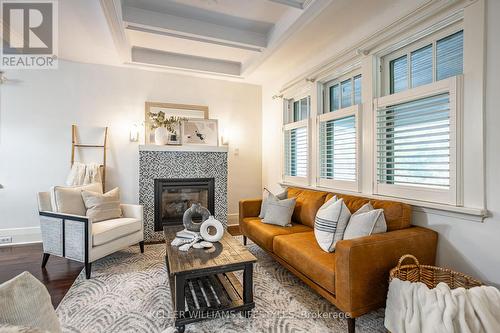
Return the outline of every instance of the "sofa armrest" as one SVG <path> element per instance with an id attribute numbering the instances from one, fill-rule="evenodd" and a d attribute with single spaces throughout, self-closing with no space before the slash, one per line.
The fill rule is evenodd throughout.
<path id="1" fill-rule="evenodd" d="M 245 200 L 240 200 L 239 203 L 239 222 L 241 223 L 243 219 L 243 218 L 250 217 L 255 217 L 259 216 L 261 207 L 262 199 L 249 199 Z"/>
<path id="2" fill-rule="evenodd" d="M 123 217 L 132 218 L 136 218 L 142 220 L 143 220 L 143 207 L 142 205 L 134 204 L 121 204 L 120 206 L 122 210 Z"/>
<path id="3" fill-rule="evenodd" d="M 339 308 L 353 317 L 357 317 L 361 315 L 384 305 L 387 294 L 389 274 L 390 270 L 396 266 L 399 259 L 402 255 L 409 253 L 417 257 L 421 263 L 433 265 L 435 262 L 438 234 L 432 230 L 419 227 L 412 227 L 350 240 L 339 241 L 336 246 L 335 290 Z"/>

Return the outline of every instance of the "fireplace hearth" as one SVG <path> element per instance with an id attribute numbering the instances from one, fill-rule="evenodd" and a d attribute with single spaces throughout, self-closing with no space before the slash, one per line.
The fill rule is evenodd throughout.
<path id="1" fill-rule="evenodd" d="M 194 203 L 199 203 L 206 208 L 214 215 L 215 198 L 214 191 L 215 178 L 187 178 L 177 179 L 174 178 L 170 179 L 154 179 L 154 231 L 162 231 L 164 226 L 169 225 L 179 225 L 183 223 L 183 213 Z M 201 216 L 194 216 L 193 220 L 197 222 L 201 221 Z"/>

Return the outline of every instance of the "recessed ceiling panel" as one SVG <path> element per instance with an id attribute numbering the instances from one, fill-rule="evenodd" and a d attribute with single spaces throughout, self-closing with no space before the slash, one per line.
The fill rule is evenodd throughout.
<path id="1" fill-rule="evenodd" d="M 218 59 L 239 62 L 245 62 L 253 56 L 260 53 L 248 50 L 210 43 L 200 42 L 195 39 L 179 38 L 166 34 L 151 33 L 147 32 L 127 29 L 126 31 L 130 44 L 137 47 L 160 50 L 167 52 L 179 53 L 196 56 L 202 56 L 208 58 Z"/>

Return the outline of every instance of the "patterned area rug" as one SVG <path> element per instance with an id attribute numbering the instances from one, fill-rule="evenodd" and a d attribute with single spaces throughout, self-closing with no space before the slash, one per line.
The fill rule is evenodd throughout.
<path id="1" fill-rule="evenodd" d="M 61 321 L 64 332 L 142 332 L 146 333 L 172 331 L 173 322 L 169 288 L 165 263 L 165 248 L 162 244 L 146 245 L 145 254 L 140 254 L 138 247 L 131 247 L 104 258 L 93 264 L 92 279 L 86 281 L 82 272 L 56 310 Z M 256 245 L 249 245 L 249 250 L 259 259 L 254 269 L 254 300 L 256 305 L 251 318 L 246 318 L 239 314 L 186 325 L 186 332 L 311 332 L 347 332 L 347 324 L 341 312 L 280 265 Z M 383 324 L 384 313 L 382 309 L 356 319 L 356 332 L 385 332 Z"/>

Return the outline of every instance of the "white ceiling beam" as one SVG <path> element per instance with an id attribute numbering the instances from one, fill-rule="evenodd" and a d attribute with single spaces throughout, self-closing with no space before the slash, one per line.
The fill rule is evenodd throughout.
<path id="1" fill-rule="evenodd" d="M 307 0 L 304 2 L 305 6 L 303 11 L 298 11 L 290 9 L 275 25 L 268 38 L 268 46 L 259 56 L 252 60 L 243 64 L 242 71 L 242 76 L 246 77 L 249 75 L 256 69 L 278 49 L 282 46 L 284 42 L 294 34 L 298 32 L 315 18 L 335 0 Z"/>
<path id="2" fill-rule="evenodd" d="M 263 49 L 267 46 L 267 35 L 265 34 L 252 31 L 238 29 L 231 27 L 210 23 L 195 19 L 191 19 L 137 8 L 128 6 L 123 6 L 123 19 L 128 27 L 146 29 L 150 31 L 159 31 L 174 34 L 179 37 L 196 38 L 206 42 L 221 43 L 235 47 L 239 46 Z"/>
<path id="3" fill-rule="evenodd" d="M 224 60 L 201 57 L 183 54 L 174 53 L 138 47 L 132 47 L 132 62 L 136 64 L 147 64 L 157 66 L 162 66 L 184 70 L 234 76 L 240 76 L 241 72 L 241 63 Z"/>
<path id="4" fill-rule="evenodd" d="M 127 37 L 123 28 L 124 24 L 123 25 L 122 5 L 120 0 L 100 0 L 100 4 L 106 18 L 112 37 L 116 49 L 119 56 L 123 63 L 130 62 L 130 45 L 128 41 Z"/>
<path id="5" fill-rule="evenodd" d="M 304 9 L 304 3 L 303 1 L 285 0 L 267 0 L 269 1 L 292 7 L 300 9 Z"/>

